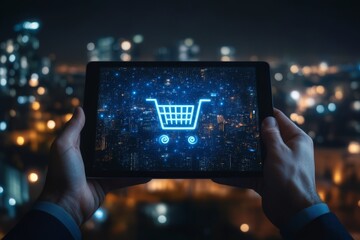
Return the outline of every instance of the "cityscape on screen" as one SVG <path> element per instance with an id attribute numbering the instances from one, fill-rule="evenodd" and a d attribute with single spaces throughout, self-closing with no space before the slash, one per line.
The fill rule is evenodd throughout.
<path id="1" fill-rule="evenodd" d="M 94 163 L 94 168 L 103 170 L 160 172 L 165 171 L 187 171 L 198 172 L 224 171 L 259 172 L 263 168 L 260 155 L 258 112 L 255 68 L 235 67 L 135 67 L 123 68 L 102 68 L 100 72 L 99 95 L 98 102 L 96 132 L 96 159 Z"/>

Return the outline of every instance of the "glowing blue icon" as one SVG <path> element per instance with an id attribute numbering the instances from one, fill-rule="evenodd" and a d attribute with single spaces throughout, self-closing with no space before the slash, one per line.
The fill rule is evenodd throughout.
<path id="1" fill-rule="evenodd" d="M 198 119 L 202 103 L 212 101 L 209 99 L 200 99 L 196 112 L 194 116 L 195 105 L 159 105 L 156 99 L 149 98 L 145 101 L 151 101 L 155 102 L 155 106 L 159 117 L 161 128 L 164 130 L 192 130 L 196 129 Z"/>
<path id="2" fill-rule="evenodd" d="M 198 140 L 196 136 L 191 136 L 189 137 L 188 138 L 188 143 L 192 145 L 196 144 Z"/>
<path id="3" fill-rule="evenodd" d="M 166 135 L 161 135 L 159 138 L 159 140 L 161 144 L 165 144 L 169 143 L 169 139 L 170 140 L 168 136 Z"/>

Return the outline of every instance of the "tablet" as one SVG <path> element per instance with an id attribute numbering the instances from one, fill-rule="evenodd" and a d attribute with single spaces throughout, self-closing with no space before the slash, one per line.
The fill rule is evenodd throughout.
<path id="1" fill-rule="evenodd" d="M 262 174 L 264 150 L 261 143 L 260 134 L 262 119 L 273 114 L 271 88 L 268 63 L 262 62 L 90 62 L 87 66 L 84 99 L 84 109 L 86 121 L 81 138 L 81 148 L 87 177 L 140 177 L 163 178 L 206 178 L 244 176 L 257 176 Z"/>

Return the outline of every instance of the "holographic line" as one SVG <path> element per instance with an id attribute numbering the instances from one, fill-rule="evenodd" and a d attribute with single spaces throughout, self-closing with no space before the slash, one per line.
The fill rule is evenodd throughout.
<path id="1" fill-rule="evenodd" d="M 161 128 L 164 130 L 193 130 L 196 128 L 201 106 L 203 102 L 210 102 L 210 99 L 200 99 L 197 109 L 194 122 L 193 120 L 192 122 L 195 105 L 158 105 L 157 99 L 147 98 L 146 101 L 150 101 L 155 102 L 155 106 L 157 111 L 160 122 Z M 173 125 L 177 125 L 180 124 L 185 126 L 170 126 Z"/>

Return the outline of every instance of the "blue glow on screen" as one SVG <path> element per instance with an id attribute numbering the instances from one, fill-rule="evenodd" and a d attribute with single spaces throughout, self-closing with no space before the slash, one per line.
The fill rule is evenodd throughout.
<path id="1" fill-rule="evenodd" d="M 223 67 L 202 68 L 198 67 L 175 67 L 171 68 L 159 67 L 123 67 L 121 68 L 103 68 L 100 72 L 100 79 L 96 136 L 96 160 L 93 165 L 104 170 L 117 169 L 124 171 L 261 171 L 262 167 L 259 155 L 259 131 L 255 68 Z"/>
<path id="2" fill-rule="evenodd" d="M 155 104 L 160 123 L 161 129 L 166 130 L 192 130 L 196 129 L 201 106 L 203 102 L 210 102 L 210 99 L 200 99 L 196 110 L 195 119 L 194 118 L 194 114 L 195 105 L 159 105 L 157 99 L 148 98 L 146 101 L 153 101 Z"/>

